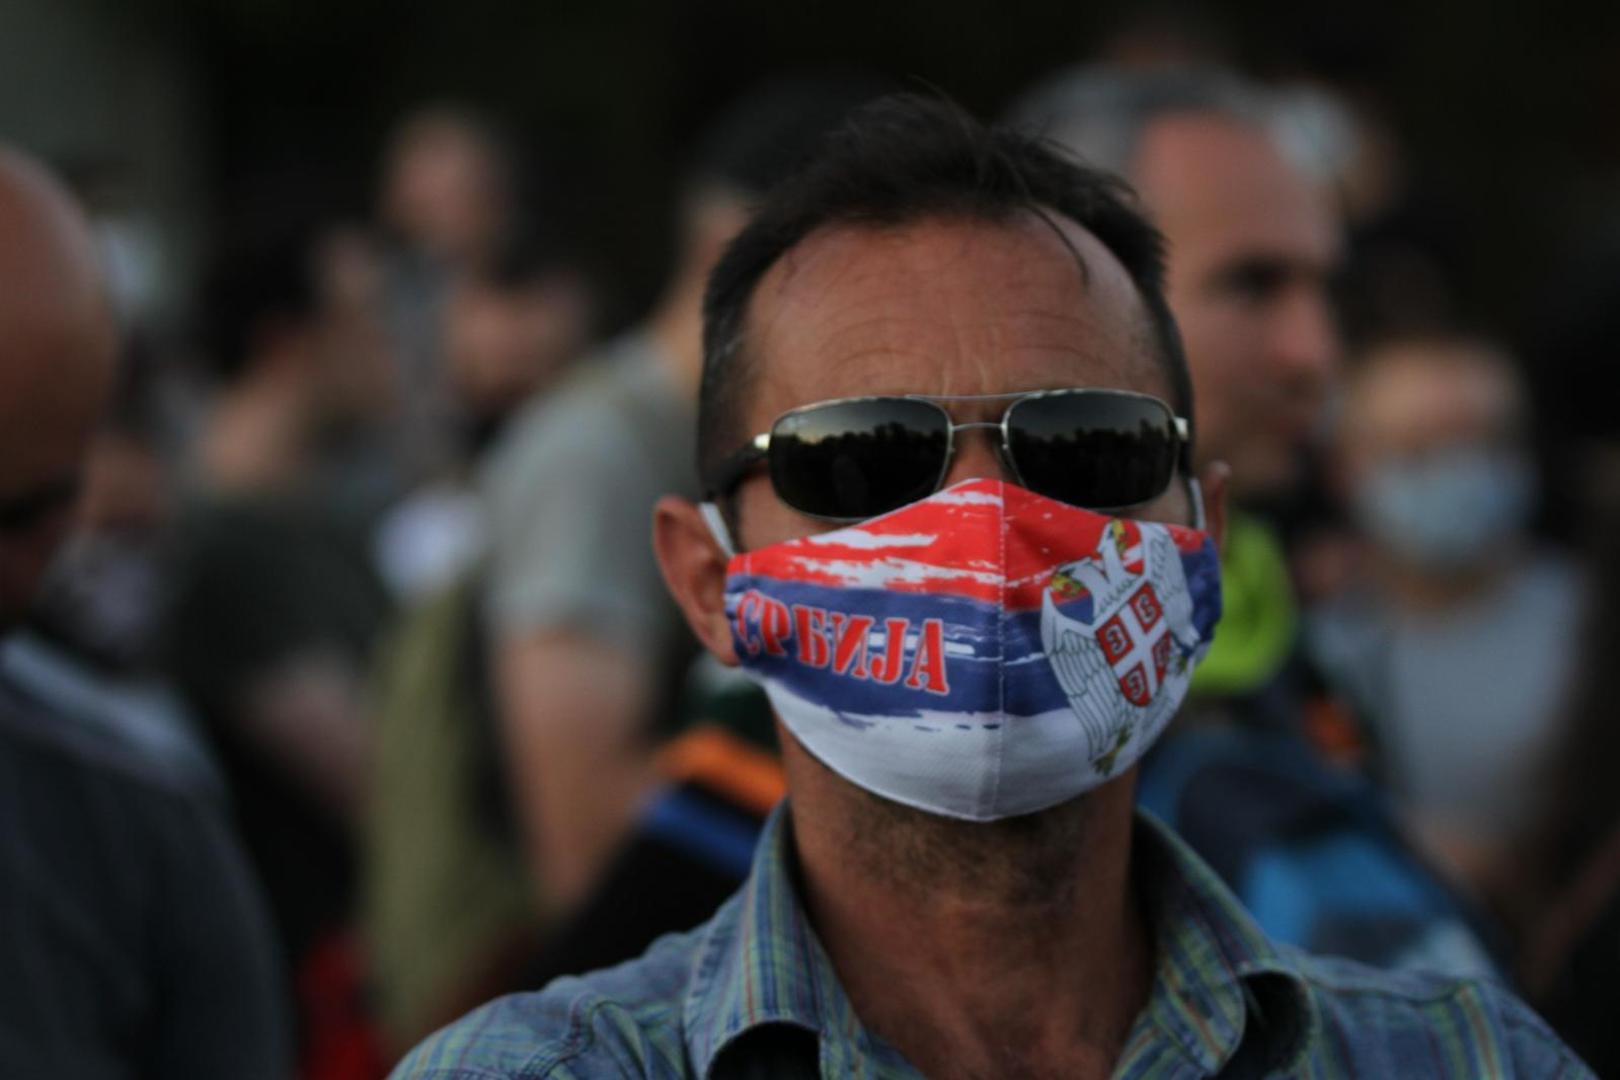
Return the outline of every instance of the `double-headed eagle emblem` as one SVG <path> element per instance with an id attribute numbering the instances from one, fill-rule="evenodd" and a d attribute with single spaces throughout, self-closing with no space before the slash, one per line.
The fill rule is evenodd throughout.
<path id="1" fill-rule="evenodd" d="M 1164 525 L 1116 520 L 1107 523 L 1093 555 L 1058 567 L 1043 595 L 1041 627 L 1044 649 L 1057 679 L 1087 735 L 1090 761 L 1102 776 L 1112 775 L 1120 753 L 1139 730 L 1150 738 L 1167 721 L 1184 694 L 1199 636 L 1192 623 L 1193 605 L 1176 545 Z"/>

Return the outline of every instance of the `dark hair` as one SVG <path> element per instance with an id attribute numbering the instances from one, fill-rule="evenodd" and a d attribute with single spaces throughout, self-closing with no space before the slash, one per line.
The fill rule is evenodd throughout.
<path id="1" fill-rule="evenodd" d="M 317 316 L 321 305 L 311 230 L 294 229 L 283 235 L 240 235 L 232 238 L 215 256 L 203 283 L 197 336 L 206 369 L 220 384 L 230 384 L 247 373 L 263 334 L 281 327 L 305 325 Z"/>
<path id="2" fill-rule="evenodd" d="M 742 427 L 752 375 L 743 344 L 747 309 L 758 282 L 783 255 L 818 229 L 838 223 L 892 228 L 932 217 L 1005 222 L 1022 213 L 1066 217 L 1093 234 L 1123 265 L 1144 300 L 1176 413 L 1192 420 L 1192 389 L 1179 336 L 1163 295 L 1163 242 L 1159 233 L 1133 205 L 1133 196 L 1120 180 L 1077 163 L 1054 145 L 1010 129 L 988 128 L 949 102 L 907 94 L 885 97 L 853 113 L 845 126 L 826 138 L 820 155 L 769 195 L 749 225 L 731 243 L 710 276 L 704 302 L 704 362 L 698 416 L 698 472 L 707 485 L 720 462 L 753 434 Z"/>
<path id="3" fill-rule="evenodd" d="M 859 69 L 810 69 L 778 76 L 753 87 L 721 111 L 700 134 L 687 169 L 686 184 L 689 192 L 719 187 L 752 202 L 762 197 L 804 163 L 828 134 L 839 128 L 857 108 L 894 90 L 894 83 Z"/>

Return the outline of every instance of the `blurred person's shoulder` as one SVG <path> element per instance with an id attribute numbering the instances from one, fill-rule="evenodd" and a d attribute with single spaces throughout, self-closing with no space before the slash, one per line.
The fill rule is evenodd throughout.
<path id="1" fill-rule="evenodd" d="M 487 1080 L 498 1077 L 588 1078 L 629 1075 L 688 1076 L 686 1012 L 694 963 L 720 916 L 701 928 L 659 939 L 642 957 L 602 971 L 557 979 L 538 991 L 506 996 L 481 1007 L 428 1038 L 401 1061 L 392 1074 L 394 1080 Z"/>
<path id="2" fill-rule="evenodd" d="M 0 643 L 0 737 L 14 762 L 28 760 L 27 775 L 77 776 L 104 789 L 116 789 L 143 800 L 224 807 L 227 796 L 220 770 L 179 701 L 160 684 L 106 677 L 69 653 L 32 634 L 19 631 Z"/>
<path id="3" fill-rule="evenodd" d="M 609 342 L 579 362 L 559 385 L 527 402 L 506 425 L 482 469 L 482 486 L 499 488 L 507 478 L 532 477 L 537 470 L 589 467 L 603 454 L 638 456 L 659 465 L 673 448 L 681 465 L 689 458 L 695 425 L 695 406 L 682 395 L 651 337 L 634 331 Z"/>
<path id="4" fill-rule="evenodd" d="M 649 543 L 652 504 L 665 493 L 696 496 L 695 408 L 678 387 L 656 343 L 645 334 L 634 333 L 618 339 L 584 362 L 561 387 L 531 402 L 510 421 L 478 471 L 477 487 L 487 529 L 488 587 L 494 620 L 503 630 L 525 632 L 567 626 L 599 636 L 628 652 L 657 657 L 678 646 L 680 619 L 663 586 Z"/>
<path id="5" fill-rule="evenodd" d="M 1155 909 L 1160 973 L 1145 1019 L 1167 1015 L 1164 1003 L 1176 1002 L 1173 1012 L 1200 1018 L 1190 1027 L 1175 1025 L 1205 1049 L 1205 1059 L 1234 1075 L 1502 1077 L 1586 1076 L 1591 1074 L 1541 1019 L 1492 978 L 1422 970 L 1391 970 L 1306 951 L 1270 938 L 1220 879 L 1180 838 L 1145 812 L 1132 851 L 1148 904 Z"/>
<path id="6" fill-rule="evenodd" d="M 0 988 L 0 1075 L 124 1076 L 135 1062 L 152 1076 L 284 1077 L 291 1054 L 281 979 L 268 912 L 232 829 L 227 791 L 212 761 L 164 692 L 102 677 L 18 633 L 0 643 L 0 901 L 12 968 L 27 975 Z"/>
<path id="7" fill-rule="evenodd" d="M 1589 585 L 1587 567 L 1579 560 L 1561 549 L 1548 546 L 1535 549 L 1526 557 L 1523 571 L 1517 579 L 1526 607 L 1542 612 L 1550 618 L 1556 618 L 1582 608 Z"/>
<path id="8" fill-rule="evenodd" d="M 678 1077 L 711 1075 L 717 1056 L 747 1044 L 746 1061 L 758 1065 L 803 1057 L 803 1043 L 774 1037 L 784 1025 L 794 1030 L 815 1028 L 819 997 L 809 989 L 818 981 L 802 965 L 818 963 L 790 885 L 783 814 L 779 809 L 768 822 L 755 849 L 749 878 L 708 920 L 692 930 L 659 938 L 637 959 L 580 976 L 555 979 L 537 992 L 509 996 L 484 1006 L 425 1040 L 395 1068 L 394 1080 L 494 1080 L 499 1077 L 530 1078 Z M 749 1075 L 786 1076 L 792 1073 L 773 1065 Z"/>

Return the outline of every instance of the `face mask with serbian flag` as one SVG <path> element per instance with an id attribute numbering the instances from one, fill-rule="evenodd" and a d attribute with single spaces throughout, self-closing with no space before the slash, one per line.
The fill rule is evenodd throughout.
<path id="1" fill-rule="evenodd" d="M 1001 480 L 962 481 L 932 496 L 857 525 L 736 555 L 727 566 L 726 607 L 740 664 L 767 692 L 779 717 L 810 752 L 849 781 L 886 798 L 935 814 L 981 822 L 1031 812 L 1068 800 L 1121 774 L 1146 751 L 1177 709 L 1220 615 L 1218 560 L 1210 537 L 1195 529 L 1110 517 L 1057 502 Z"/>

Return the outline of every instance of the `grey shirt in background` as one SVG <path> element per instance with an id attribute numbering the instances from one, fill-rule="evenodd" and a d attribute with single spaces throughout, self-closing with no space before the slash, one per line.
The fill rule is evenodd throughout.
<path id="1" fill-rule="evenodd" d="M 213 768 L 163 693 L 152 688 L 110 683 L 39 640 L 15 634 L 0 643 L 0 983 L 0 1075 L 10 1080 L 120 1080 L 126 1078 L 283 1080 L 291 1075 L 292 1051 L 284 974 L 279 968 L 263 900 L 229 825 L 224 791 Z"/>
<path id="2" fill-rule="evenodd" d="M 1549 556 L 1531 557 L 1492 591 L 1451 612 L 1403 613 L 1372 593 L 1358 593 L 1311 616 L 1307 639 L 1316 660 L 1373 724 L 1395 794 L 1419 819 L 1493 844 L 1510 838 L 1532 811 L 1539 771 L 1555 732 L 1577 654 L 1582 611 L 1579 576 L 1570 565 Z"/>
<path id="3" fill-rule="evenodd" d="M 698 488 L 694 462 L 695 406 L 675 384 L 653 341 L 642 333 L 620 338 L 583 363 L 571 379 L 515 417 L 479 478 L 489 531 L 490 558 L 487 603 L 498 634 L 507 637 L 548 630 L 578 632 L 664 667 L 686 644 L 686 632 L 664 585 L 650 546 L 652 505 L 669 492 L 694 497 Z"/>

